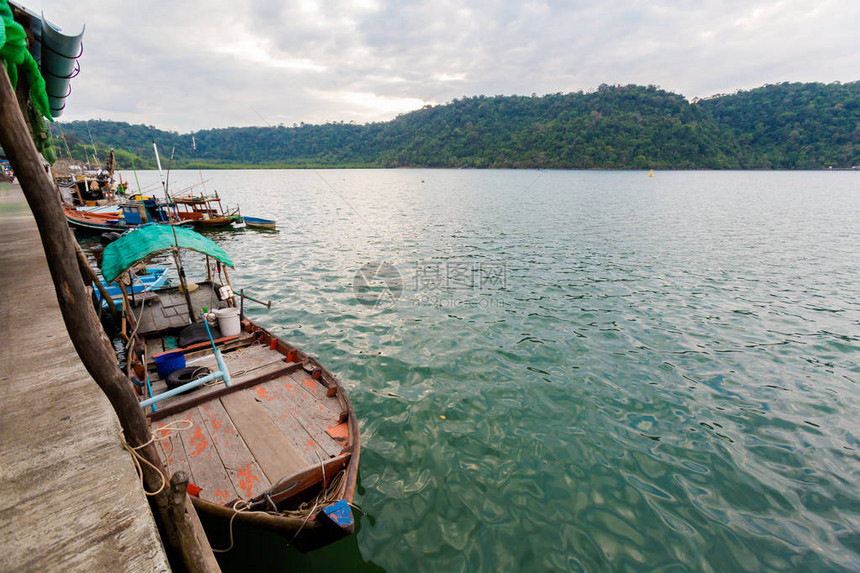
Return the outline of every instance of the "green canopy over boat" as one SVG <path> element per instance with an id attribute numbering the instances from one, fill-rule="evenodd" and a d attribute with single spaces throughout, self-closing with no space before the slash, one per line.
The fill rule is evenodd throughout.
<path id="1" fill-rule="evenodd" d="M 214 258 L 230 267 L 234 266 L 230 258 L 222 248 L 209 239 L 191 230 L 180 227 L 167 225 L 147 225 L 131 231 L 106 246 L 103 254 L 102 275 L 109 284 L 138 262 L 160 251 L 169 250 L 178 244 L 180 248 L 193 250 Z"/>

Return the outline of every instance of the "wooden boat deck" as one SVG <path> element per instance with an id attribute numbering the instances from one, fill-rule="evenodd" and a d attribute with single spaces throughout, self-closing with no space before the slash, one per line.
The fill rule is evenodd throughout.
<path id="1" fill-rule="evenodd" d="M 336 458 L 342 453 L 347 437 L 344 407 L 336 396 L 328 396 L 327 389 L 298 364 L 284 361 L 284 355 L 259 344 L 222 353 L 232 377 L 232 386 L 226 389 L 221 382 L 170 398 L 156 405 L 160 412 L 155 414 L 154 430 L 190 426 L 180 431 L 166 429 L 162 433 L 172 434 L 171 438 L 162 442 L 162 455 L 171 472 L 181 469 L 187 472 L 193 484 L 201 488 L 200 498 L 223 505 L 238 499 L 246 500 L 263 493 L 280 480 L 294 476 Z M 217 368 L 211 353 L 188 359 L 187 366 L 207 366 L 211 371 Z M 152 383 L 156 394 L 166 389 L 166 383 L 156 378 Z"/>
<path id="2" fill-rule="evenodd" d="M 190 324 L 187 305 L 184 294 L 177 291 L 166 293 L 162 291 L 157 295 L 152 292 L 136 294 L 133 307 L 135 316 L 139 317 L 140 325 L 137 332 L 143 336 L 175 329 L 179 329 Z M 201 283 L 198 288 L 190 293 L 191 301 L 196 313 L 200 313 L 203 308 L 215 308 L 218 300 L 213 288 L 207 283 Z M 142 310 L 141 305 L 145 306 Z"/>

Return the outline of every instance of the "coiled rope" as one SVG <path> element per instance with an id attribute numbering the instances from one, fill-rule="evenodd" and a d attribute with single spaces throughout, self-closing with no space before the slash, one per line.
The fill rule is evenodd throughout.
<path id="1" fill-rule="evenodd" d="M 161 469 L 142 456 L 138 451 L 157 441 L 159 442 L 170 441 L 172 452 L 172 438 L 173 434 L 190 428 L 195 424 L 189 420 L 177 420 L 167 424 L 164 426 L 153 431 L 149 440 L 143 444 L 135 447 L 130 446 L 125 440 L 123 430 L 119 432 L 120 438 L 123 448 L 127 450 L 132 456 L 137 471 L 140 478 L 142 488 L 146 496 L 154 496 L 160 493 L 167 487 L 168 481 L 167 477 Z M 147 491 L 145 484 L 141 461 L 159 474 L 161 478 L 162 482 L 161 486 L 154 492 Z M 162 432 L 162 438 L 157 437 L 155 433 L 157 431 Z"/>

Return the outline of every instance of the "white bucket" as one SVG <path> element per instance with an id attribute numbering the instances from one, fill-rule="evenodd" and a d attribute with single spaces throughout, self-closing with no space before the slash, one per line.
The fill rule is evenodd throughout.
<path id="1" fill-rule="evenodd" d="M 239 310 L 236 308 L 223 308 L 214 311 L 217 317 L 219 328 L 223 337 L 237 335 L 240 333 L 240 325 Z"/>

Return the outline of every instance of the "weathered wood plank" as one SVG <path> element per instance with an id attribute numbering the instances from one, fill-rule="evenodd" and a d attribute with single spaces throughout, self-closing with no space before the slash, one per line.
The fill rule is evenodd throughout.
<path id="1" fill-rule="evenodd" d="M 273 364 L 269 366 L 270 370 L 254 372 L 246 378 L 234 382 L 228 387 L 221 385 L 206 387 L 191 393 L 182 402 L 176 403 L 172 402 L 168 405 L 159 407 L 158 412 L 151 415 L 151 419 L 160 419 L 190 408 L 212 399 L 216 396 L 220 396 L 243 390 L 288 374 L 297 366 L 293 363 L 284 363 L 279 365 Z M 168 400 L 176 399 L 175 397 Z"/>
<path id="2" fill-rule="evenodd" d="M 152 423 L 152 427 L 159 444 L 159 453 L 167 468 L 170 477 L 177 471 L 183 471 L 193 480 L 193 475 L 187 460 L 187 455 L 179 431 L 165 429 L 171 427 L 183 427 L 185 422 L 190 421 L 190 414 L 181 414 Z M 183 431 L 191 431 L 192 427 Z"/>
<path id="3" fill-rule="evenodd" d="M 221 463 L 219 455 L 200 411 L 195 408 L 187 413 L 187 418 L 193 422 L 194 426 L 189 430 L 182 432 L 179 439 L 174 441 L 179 442 L 184 447 L 186 458 L 192 477 L 192 483 L 201 488 L 200 497 L 216 503 L 223 504 L 239 496 L 229 476 Z"/>
<path id="4" fill-rule="evenodd" d="M 346 408 L 337 395 L 328 396 L 328 388 L 305 373 L 300 371 L 294 373 L 294 376 L 300 378 L 301 382 L 298 386 L 331 412 L 331 414 L 337 419 Z"/>
<path id="5" fill-rule="evenodd" d="M 305 459 L 292 443 L 279 429 L 249 390 L 222 396 L 221 401 L 243 439 L 260 464 L 269 481 L 274 483 L 284 476 L 291 475 L 307 465 Z"/>
<path id="6" fill-rule="evenodd" d="M 336 420 L 343 409 L 342 405 L 336 396 L 328 397 L 324 395 L 326 389 L 316 381 L 306 372 L 302 370 L 296 370 L 289 375 L 290 382 L 297 391 L 294 399 L 302 406 L 302 411 L 312 418 L 328 425 L 331 418 Z"/>
<path id="7" fill-rule="evenodd" d="M 226 390 L 222 380 L 198 388 L 190 392 L 167 398 L 156 404 L 157 410 L 175 411 L 177 407 L 197 405 L 212 396 Z M 231 383 L 233 387 L 255 379 L 266 380 L 287 373 L 292 366 L 281 361 L 264 365 L 233 377 Z M 150 379 L 154 394 L 158 394 L 167 390 L 166 382 L 158 378 L 151 371 Z M 196 362 L 188 366 L 200 366 L 201 362 Z M 210 373 L 214 368 L 214 364 L 209 363 Z M 235 370 L 228 365 L 228 370 Z"/>
<path id="8" fill-rule="evenodd" d="M 303 456 L 307 465 L 318 464 L 319 460 L 329 457 L 328 453 L 317 443 L 313 436 L 305 427 L 286 402 L 279 398 L 279 391 L 287 378 L 283 377 L 269 383 L 263 387 L 256 387 L 252 389 L 257 395 L 261 405 L 266 411 L 270 418 Z"/>
<path id="9" fill-rule="evenodd" d="M 220 457 L 221 462 L 239 494 L 244 499 L 250 499 L 266 491 L 271 484 L 243 440 L 221 402 L 216 400 L 201 405 L 199 409 L 205 420 L 206 424 Z"/>
<path id="10" fill-rule="evenodd" d="M 288 411 L 301 425 L 309 435 L 309 439 L 322 448 L 329 457 L 338 455 L 343 448 L 343 445 L 334 440 L 326 432 L 327 428 L 337 426 L 337 416 L 331 413 L 325 406 L 301 389 L 300 385 L 305 383 L 304 379 L 305 375 L 302 371 L 296 371 L 279 382 L 277 396 Z M 310 451 L 314 449 L 310 443 L 306 443 L 306 450 Z"/>
<path id="11" fill-rule="evenodd" d="M 232 376 L 239 376 L 262 366 L 274 363 L 284 363 L 284 356 L 260 345 L 253 345 L 228 352 L 222 351 L 222 356 Z M 210 347 L 207 352 L 196 354 L 187 360 L 187 365 L 204 365 L 213 370 L 217 364 Z"/>
<path id="12" fill-rule="evenodd" d="M 155 339 L 146 339 L 146 355 L 148 363 L 154 364 L 153 356 L 156 354 L 160 354 L 164 351 L 161 337 Z"/>

